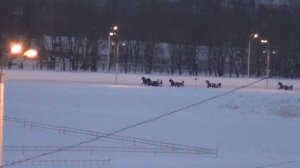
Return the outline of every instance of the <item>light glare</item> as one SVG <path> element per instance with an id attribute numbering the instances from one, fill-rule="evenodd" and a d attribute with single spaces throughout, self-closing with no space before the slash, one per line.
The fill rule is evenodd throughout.
<path id="1" fill-rule="evenodd" d="M 261 40 L 261 43 L 268 43 L 268 40 Z"/>
<path id="2" fill-rule="evenodd" d="M 37 51 L 33 49 L 31 49 L 27 50 L 24 54 L 24 56 L 25 56 L 29 58 L 35 58 L 37 56 L 38 52 Z"/>
<path id="3" fill-rule="evenodd" d="M 22 49 L 22 45 L 18 44 L 12 44 L 11 49 L 11 53 L 13 54 L 17 54 L 21 53 Z"/>

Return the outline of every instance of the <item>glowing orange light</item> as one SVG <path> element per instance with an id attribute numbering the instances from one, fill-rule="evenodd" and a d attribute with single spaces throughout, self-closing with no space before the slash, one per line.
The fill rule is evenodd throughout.
<path id="1" fill-rule="evenodd" d="M 11 52 L 13 54 L 20 54 L 22 51 L 22 45 L 18 44 L 12 44 L 11 49 L 10 53 Z"/>
<path id="2" fill-rule="evenodd" d="M 24 56 L 25 56 L 29 58 L 35 58 L 37 56 L 38 52 L 37 51 L 33 49 L 31 49 L 27 50 L 24 54 Z"/>

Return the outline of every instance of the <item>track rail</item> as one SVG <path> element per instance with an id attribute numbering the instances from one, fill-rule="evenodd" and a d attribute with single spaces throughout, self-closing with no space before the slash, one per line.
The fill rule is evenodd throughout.
<path id="1" fill-rule="evenodd" d="M 152 146 L 160 147 L 160 149 L 166 148 L 164 149 L 168 150 L 179 151 L 189 153 L 208 154 L 217 155 L 217 151 L 216 149 L 208 148 L 197 147 L 186 145 L 177 144 L 164 142 L 157 141 L 145 139 L 133 137 L 117 135 L 114 135 L 105 137 L 107 139 L 132 143 L 135 146 L 139 144 L 142 144 Z M 21 124 L 25 127 L 34 128 L 38 128 L 56 131 L 61 134 L 65 134 L 70 133 L 84 135 L 93 136 L 97 137 L 98 136 L 106 135 L 106 133 L 88 130 L 59 126 L 52 125 L 40 123 L 28 121 L 24 119 L 17 118 L 5 116 L 4 119 L 6 121 Z"/>

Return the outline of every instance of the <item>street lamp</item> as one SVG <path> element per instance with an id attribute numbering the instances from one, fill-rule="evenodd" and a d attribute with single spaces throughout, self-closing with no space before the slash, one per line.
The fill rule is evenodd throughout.
<path id="1" fill-rule="evenodd" d="M 119 61 L 119 47 L 121 46 L 125 46 L 125 43 L 123 42 L 116 41 L 118 42 L 115 43 L 116 47 L 116 63 L 115 78 L 115 83 L 118 84 L 118 73 L 119 69 L 118 71 Z"/>
<path id="2" fill-rule="evenodd" d="M 261 43 L 265 44 L 269 44 L 268 40 L 263 39 L 262 38 Z"/>
<path id="3" fill-rule="evenodd" d="M 22 45 L 17 43 L 13 43 L 11 46 L 10 53 L 13 54 L 17 54 L 21 53 L 22 49 Z"/>
<path id="4" fill-rule="evenodd" d="M 111 37 L 118 34 L 116 32 L 118 31 L 118 27 L 116 26 L 112 26 L 114 27 L 111 27 L 108 33 L 108 47 L 107 51 L 108 49 L 107 54 L 107 71 L 109 71 L 110 56 L 110 51 L 111 41 Z"/>
<path id="5" fill-rule="evenodd" d="M 31 59 L 36 57 L 38 53 L 37 51 L 33 49 L 30 49 L 24 52 L 24 56 L 28 57 L 26 58 L 31 58 Z"/>
<path id="6" fill-rule="evenodd" d="M 259 37 L 260 36 L 256 33 L 252 34 L 251 34 L 248 45 L 248 52 L 247 67 L 247 73 L 248 79 L 250 76 L 250 64 L 251 50 L 251 43 L 252 39 L 255 39 Z"/>
<path id="7" fill-rule="evenodd" d="M 25 57 L 33 59 L 34 58 L 38 55 L 38 54 L 37 50 L 33 49 L 30 48 L 24 51 L 23 48 L 22 44 L 16 43 L 12 43 L 10 47 L 10 54 L 9 54 L 2 52 L 2 55 L 8 56 L 8 57 L 12 55 L 13 56 Z"/>
<path id="8" fill-rule="evenodd" d="M 267 50 L 262 52 L 265 54 L 267 54 L 267 58 L 266 73 L 266 88 L 268 88 L 268 83 L 269 75 L 271 70 L 270 69 L 270 53 L 272 52 L 273 54 L 277 53 L 275 51 L 271 51 L 270 44 L 268 41 L 268 40 L 263 39 L 262 41 L 261 39 L 261 43 L 263 44 L 267 44 Z"/>
<path id="9" fill-rule="evenodd" d="M 2 159 L 3 149 L 3 125 L 4 107 L 4 92 L 5 76 L 2 70 L 3 70 L 3 64 L 4 56 L 17 55 L 23 56 L 27 57 L 32 58 L 36 57 L 38 53 L 36 50 L 32 49 L 26 50 L 28 51 L 23 52 L 23 48 L 21 44 L 12 44 L 10 48 L 10 54 L 3 52 L 0 53 L 1 58 L 1 62 L 0 81 L 0 167 L 4 166 L 3 165 Z"/>

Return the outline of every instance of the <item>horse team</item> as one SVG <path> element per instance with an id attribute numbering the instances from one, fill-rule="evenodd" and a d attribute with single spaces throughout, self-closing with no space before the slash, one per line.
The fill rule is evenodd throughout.
<path id="1" fill-rule="evenodd" d="M 149 78 L 143 77 L 141 78 L 142 82 L 142 85 L 147 86 L 160 86 L 160 88 L 163 84 L 162 80 L 156 79 L 158 80 L 152 80 Z M 177 81 L 172 80 L 174 79 L 169 79 L 170 85 L 170 87 L 184 87 L 184 81 L 179 82 Z M 208 88 L 221 88 L 221 83 L 215 84 L 216 83 L 211 83 L 207 80 L 206 79 L 207 87 Z"/>
<path id="2" fill-rule="evenodd" d="M 163 85 L 163 81 L 158 79 L 156 80 L 152 80 L 149 78 L 142 77 L 141 79 L 142 81 L 142 85 L 147 86 L 157 86 L 161 87 Z M 205 81 L 207 88 L 221 88 L 222 86 L 222 84 L 220 83 L 213 83 L 208 80 Z M 184 81 L 178 82 L 174 81 L 173 79 L 169 79 L 170 85 L 170 87 L 184 87 Z M 293 85 L 285 85 L 281 82 L 278 82 L 279 90 L 293 90 Z"/>

